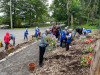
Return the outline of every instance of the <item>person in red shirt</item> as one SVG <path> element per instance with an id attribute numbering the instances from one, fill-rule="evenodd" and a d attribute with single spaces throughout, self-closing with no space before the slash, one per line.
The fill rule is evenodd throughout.
<path id="1" fill-rule="evenodd" d="M 54 26 L 53 24 L 53 27 L 51 31 L 52 34 L 55 35 L 56 29 L 57 29 L 55 24 Z"/>
<path id="2" fill-rule="evenodd" d="M 8 49 L 9 39 L 9 34 L 8 31 L 4 37 L 5 46 L 5 50 Z"/>

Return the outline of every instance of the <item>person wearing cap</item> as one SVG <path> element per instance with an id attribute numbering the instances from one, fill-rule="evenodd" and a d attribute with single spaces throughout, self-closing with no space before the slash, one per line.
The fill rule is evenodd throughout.
<path id="1" fill-rule="evenodd" d="M 57 28 L 56 29 L 56 25 L 53 25 L 53 27 L 51 31 L 52 34 L 55 35 L 55 32 Z"/>
<path id="2" fill-rule="evenodd" d="M 86 28 L 76 28 L 74 32 L 74 38 L 77 32 L 80 36 L 81 35 L 83 34 L 83 30 Z"/>
<path id="3" fill-rule="evenodd" d="M 65 32 L 67 35 L 68 31 L 68 27 L 69 26 L 65 27 Z"/>
<path id="4" fill-rule="evenodd" d="M 28 41 L 28 30 L 27 27 L 24 33 L 24 40 L 27 39 Z"/>
<path id="5" fill-rule="evenodd" d="M 12 34 L 10 34 L 9 39 L 10 40 L 14 41 L 13 42 L 13 46 L 15 46 L 15 36 Z"/>
<path id="6" fill-rule="evenodd" d="M 66 41 L 67 45 L 66 43 L 66 51 L 70 50 L 69 49 L 69 46 L 72 40 L 72 29 L 69 29 L 68 31 L 68 35 L 66 35 L 67 40 Z"/>
<path id="7" fill-rule="evenodd" d="M 40 37 L 40 29 L 37 27 L 36 26 L 35 33 L 36 38 L 38 38 L 39 35 Z"/>
<path id="8" fill-rule="evenodd" d="M 46 38 L 50 31 L 48 28 L 43 34 L 42 32 L 41 42 L 40 40 L 39 47 L 39 66 L 42 67 L 43 65 L 43 58 L 45 51 L 46 47 L 49 45 L 47 41 L 43 39 Z"/>

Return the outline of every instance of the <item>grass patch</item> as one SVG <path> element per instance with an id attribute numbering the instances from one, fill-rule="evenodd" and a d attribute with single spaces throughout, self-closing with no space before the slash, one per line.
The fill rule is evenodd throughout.
<path id="1" fill-rule="evenodd" d="M 87 24 L 85 25 L 74 25 L 74 28 L 80 28 L 91 29 L 98 29 L 98 27 L 96 26 L 90 26 Z"/>
<path id="2" fill-rule="evenodd" d="M 12 29 L 0 29 L 1 30 L 17 30 L 22 29 L 26 29 L 26 28 L 14 28 Z M 40 25 L 38 27 L 41 28 L 51 26 L 53 25 Z M 30 28 L 27 29 L 32 29 L 37 28 L 35 27 L 30 27 Z"/>
<path id="3" fill-rule="evenodd" d="M 98 29 L 98 26 L 89 26 L 89 24 L 85 24 L 83 25 L 74 25 L 74 29 L 79 28 L 92 29 Z M 63 26 L 62 27 L 63 31 L 65 27 L 68 27 L 65 25 Z M 71 24 L 69 27 L 70 30 L 71 26 Z"/>

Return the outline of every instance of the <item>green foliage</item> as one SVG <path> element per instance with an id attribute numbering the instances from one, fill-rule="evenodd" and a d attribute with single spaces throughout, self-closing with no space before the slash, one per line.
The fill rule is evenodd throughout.
<path id="1" fill-rule="evenodd" d="M 43 22 L 43 16 L 46 15 L 47 15 L 47 8 L 46 4 L 47 0 L 12 0 L 10 1 L 12 1 L 12 11 L 13 23 L 14 27 L 19 27 L 23 24 L 21 23 L 24 23 L 31 26 L 33 22 Z M 10 25 L 10 10 L 9 12 L 10 8 L 10 5 L 9 7 L 8 3 L 10 0 L 3 0 L 1 1 L 1 0 L 0 1 L 1 3 L 2 2 L 0 8 L 2 8 L 0 11 L 0 12 L 4 12 L 6 14 L 3 16 L 2 25 L 3 23 L 6 24 Z"/>
<path id="2" fill-rule="evenodd" d="M 8 50 L 13 50 L 17 48 L 17 47 L 10 44 L 8 46 Z"/>
<path id="3" fill-rule="evenodd" d="M 94 47 L 88 47 L 88 48 L 82 51 L 82 53 L 85 53 L 83 54 L 87 53 L 91 53 L 94 49 Z"/>
<path id="4" fill-rule="evenodd" d="M 51 8 L 52 11 L 54 11 L 53 13 L 53 17 L 57 20 L 55 21 L 63 21 L 67 20 L 67 15 L 66 4 L 66 0 L 54 0 L 54 1 L 50 8 Z"/>
<path id="5" fill-rule="evenodd" d="M 82 8 L 81 9 L 81 4 L 79 0 L 71 0 L 69 4 L 69 12 L 75 16 L 79 16 Z"/>
<path id="6" fill-rule="evenodd" d="M 49 48 L 50 50 L 54 48 L 56 46 L 56 42 L 57 40 L 55 38 L 47 36 L 47 37 L 43 39 L 46 40 L 47 40 L 49 44 L 48 50 Z"/>

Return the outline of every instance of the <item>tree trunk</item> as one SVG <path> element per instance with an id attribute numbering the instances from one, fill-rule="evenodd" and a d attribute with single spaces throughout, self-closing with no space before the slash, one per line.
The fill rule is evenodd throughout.
<path id="1" fill-rule="evenodd" d="M 70 24 L 70 15 L 68 15 L 68 27 Z"/>
<path id="2" fill-rule="evenodd" d="M 83 24 L 82 23 L 82 18 L 80 14 L 79 19 L 79 25 Z"/>
<path id="3" fill-rule="evenodd" d="M 88 13 L 87 23 L 88 25 L 89 17 L 90 13 Z"/>
<path id="4" fill-rule="evenodd" d="M 30 15 L 29 24 L 31 27 L 31 3 L 30 5 Z M 29 1 L 31 2 L 31 0 Z"/>
<path id="5" fill-rule="evenodd" d="M 15 11 L 16 5 L 16 0 L 14 3 L 14 16 L 13 27 L 15 27 L 16 21 L 16 9 Z"/>
<path id="6" fill-rule="evenodd" d="M 97 4 L 97 0 L 95 0 L 94 3 L 94 7 L 95 9 L 94 14 L 94 18 L 97 18 L 97 7 L 96 9 Z"/>
<path id="7" fill-rule="evenodd" d="M 68 27 L 70 23 L 70 19 L 69 8 L 69 0 L 67 0 L 67 8 L 68 20 Z"/>
<path id="8" fill-rule="evenodd" d="M 74 18 L 72 14 L 71 15 L 71 27 L 73 30 L 73 24 Z"/>
<path id="9" fill-rule="evenodd" d="M 29 24 L 31 27 L 31 11 L 30 9 L 30 15 Z"/>
<path id="10" fill-rule="evenodd" d="M 91 4 L 91 0 L 90 1 L 86 9 L 87 10 Z"/>

